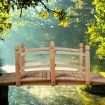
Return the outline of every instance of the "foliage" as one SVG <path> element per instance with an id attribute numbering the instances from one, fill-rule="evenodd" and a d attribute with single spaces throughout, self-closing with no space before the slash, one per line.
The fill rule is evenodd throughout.
<path id="1" fill-rule="evenodd" d="M 88 33 L 89 35 L 90 33 L 89 40 L 90 45 L 94 46 L 98 46 L 96 48 L 96 50 L 97 48 L 96 53 L 101 60 L 105 55 L 105 1 L 103 0 L 99 1 L 101 0 L 93 0 L 93 4 L 95 8 L 94 18 L 94 22 L 89 25 L 88 28 Z"/>
<path id="2" fill-rule="evenodd" d="M 9 15 L 10 9 L 10 5 L 8 4 L 7 3 L 5 0 L 1 0 L 3 1 L 0 1 L 0 35 L 1 33 L 0 38 L 2 41 L 3 39 L 5 36 L 5 34 L 3 37 L 3 34 L 6 30 L 11 28 L 10 13 Z"/>
<path id="3" fill-rule="evenodd" d="M 101 74 L 104 78 L 105 76 L 105 72 L 100 72 L 100 76 Z"/>
<path id="4" fill-rule="evenodd" d="M 58 20 L 58 26 L 64 27 L 68 27 L 70 23 L 70 18 L 73 18 L 75 16 L 75 12 L 74 11 L 79 8 L 80 9 L 82 9 L 83 5 L 84 4 L 82 0 L 76 0 L 74 1 L 72 0 L 66 3 L 67 4 L 67 8 L 66 9 L 62 9 L 62 6 L 61 8 L 56 6 L 56 8 L 50 9 L 49 3 L 50 4 L 53 2 L 46 0 L 1 0 L 0 3 L 0 35 L 1 33 L 3 38 L 0 39 L 4 40 L 3 39 L 6 34 L 4 36 L 3 36 L 4 33 L 7 30 L 11 28 L 11 24 L 12 24 L 10 20 L 10 13 L 11 7 L 13 11 L 14 10 L 18 9 L 20 12 L 20 18 L 22 15 L 23 9 L 26 9 L 30 7 L 32 8 L 32 7 L 36 9 L 36 7 L 41 7 L 41 9 L 42 10 L 38 11 L 37 12 L 41 18 L 46 19 L 50 17 L 48 16 L 51 16 Z M 73 3 L 71 7 L 74 7 L 72 8 L 71 9 L 69 3 L 71 2 Z M 52 1 L 56 3 L 59 1 Z M 75 6 L 75 7 L 72 6 L 76 5 Z M 62 0 L 58 0 L 60 1 Z"/>

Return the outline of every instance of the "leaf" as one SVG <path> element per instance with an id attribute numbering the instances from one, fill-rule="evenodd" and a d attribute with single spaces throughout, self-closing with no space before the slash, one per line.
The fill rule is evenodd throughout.
<path id="1" fill-rule="evenodd" d="M 50 14 L 46 11 L 42 11 L 39 13 L 39 17 L 44 18 L 42 19 L 47 19 L 49 15 Z"/>

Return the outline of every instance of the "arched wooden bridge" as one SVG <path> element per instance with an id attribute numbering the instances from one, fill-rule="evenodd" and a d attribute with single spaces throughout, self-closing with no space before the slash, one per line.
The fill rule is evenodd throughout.
<path id="1" fill-rule="evenodd" d="M 91 85 L 105 85 L 105 78 L 98 74 L 90 72 L 90 48 L 88 45 L 84 46 L 82 45 L 84 44 L 80 43 L 80 48 L 78 49 L 67 48 L 55 47 L 53 41 L 51 41 L 50 44 L 50 48 L 46 47 L 47 48 L 34 48 L 26 49 L 23 44 L 15 48 L 15 61 L 16 73 L 7 73 L 0 76 L 0 85 L 18 85 L 16 86 L 33 84 L 38 85 L 61 85 L 59 84 L 67 85 L 71 84 L 72 86 L 73 84 L 80 85 L 84 84 Z M 39 54 L 40 58 L 38 56 Z"/>

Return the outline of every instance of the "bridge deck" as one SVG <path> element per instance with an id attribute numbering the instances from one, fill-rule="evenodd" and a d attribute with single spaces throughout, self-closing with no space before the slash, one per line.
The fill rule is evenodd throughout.
<path id="1" fill-rule="evenodd" d="M 65 84 L 68 85 L 66 84 L 70 85 L 69 84 L 73 85 L 71 84 L 80 85 L 85 84 L 86 80 L 85 82 L 85 77 L 84 73 L 82 73 L 75 71 L 59 70 L 57 71 L 56 72 L 56 85 L 62 85 L 60 84 L 65 85 Z M 39 70 L 41 71 L 27 71 L 25 77 L 21 80 L 21 84 L 24 85 L 34 84 L 37 85 L 49 85 L 51 84 L 50 71 L 48 70 L 41 70 L 43 71 Z M 0 77 L 0 85 L 16 85 L 16 78 L 15 73 L 8 73 L 4 74 L 1 76 Z M 91 80 L 90 84 L 93 85 L 105 85 L 105 78 L 98 74 L 92 73 L 91 74 Z"/>

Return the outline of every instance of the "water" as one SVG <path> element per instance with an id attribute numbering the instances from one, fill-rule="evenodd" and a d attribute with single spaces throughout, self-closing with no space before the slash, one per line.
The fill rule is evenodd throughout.
<path id="1" fill-rule="evenodd" d="M 20 87 L 10 87 L 9 96 L 9 105 L 105 105 L 105 97 L 102 97 L 89 94 L 85 93 L 80 91 L 78 86 L 57 86 L 53 87 L 49 86 L 24 86 Z"/>

